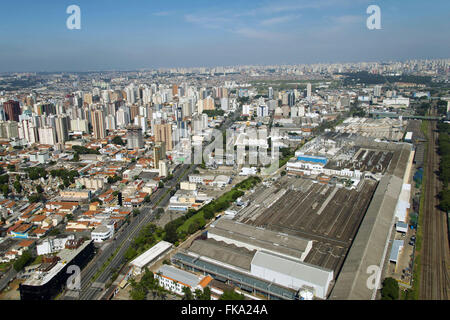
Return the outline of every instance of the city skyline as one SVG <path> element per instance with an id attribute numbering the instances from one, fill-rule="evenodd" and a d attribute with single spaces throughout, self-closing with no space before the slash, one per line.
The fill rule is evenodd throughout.
<path id="1" fill-rule="evenodd" d="M 447 58 L 450 47 L 449 35 L 439 31 L 448 29 L 448 4 L 444 1 L 434 1 L 433 6 L 419 1 L 409 1 L 407 7 L 399 1 L 373 1 L 322 0 L 318 1 L 249 1 L 242 3 L 235 1 L 222 2 L 198 1 L 190 3 L 174 0 L 171 4 L 155 1 L 115 2 L 113 6 L 104 1 L 89 2 L 83 1 L 62 1 L 56 5 L 50 1 L 33 2 L 25 1 L 4 4 L 4 9 L 0 14 L 2 28 L 0 62 L 0 72 L 62 72 L 204 67 L 246 65 L 289 65 L 323 63 L 345 63 L 365 61 L 402 61 L 412 59 L 438 59 Z M 374 4 L 381 8 L 381 30 L 370 30 L 366 28 L 367 7 Z M 69 30 L 66 26 L 68 15 L 65 10 L 74 3 L 81 8 L 81 30 Z M 21 11 L 21 17 L 10 13 L 17 12 Z"/>

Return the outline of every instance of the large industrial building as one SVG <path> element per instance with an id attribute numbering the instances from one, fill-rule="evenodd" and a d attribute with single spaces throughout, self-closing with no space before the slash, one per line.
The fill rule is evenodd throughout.
<path id="1" fill-rule="evenodd" d="M 243 291 L 267 299 L 301 299 L 308 296 L 317 299 L 373 299 L 378 287 L 368 288 L 366 284 L 372 273 L 366 271 L 369 266 L 378 266 L 381 271 L 389 261 L 390 242 L 395 223 L 405 221 L 408 214 L 411 171 L 414 152 L 411 144 L 382 142 L 375 139 L 347 133 L 327 133 L 311 141 L 303 147 L 291 162 L 318 167 L 301 168 L 302 174 L 287 171 L 288 175 L 266 181 L 239 199 L 225 211 L 225 215 L 213 223 L 205 235 L 193 241 L 189 247 L 176 253 L 172 258 L 174 264 L 186 269 L 211 276 L 215 279 L 238 287 Z"/>
<path id="2" fill-rule="evenodd" d="M 295 299 L 301 289 L 312 291 L 319 298 L 324 299 L 333 278 L 333 271 L 308 264 L 303 262 L 312 247 L 312 241 L 258 227 L 233 221 L 228 217 L 222 217 L 213 224 L 212 228 L 208 231 L 205 239 L 196 239 L 187 251 L 181 251 L 172 258 L 175 264 L 179 265 L 189 270 L 200 271 L 215 277 L 235 284 L 243 290 L 262 295 L 274 299 Z"/>

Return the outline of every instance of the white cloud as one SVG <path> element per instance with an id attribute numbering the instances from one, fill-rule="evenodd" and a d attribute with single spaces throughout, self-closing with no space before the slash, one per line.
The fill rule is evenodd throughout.
<path id="1" fill-rule="evenodd" d="M 162 11 L 160 12 L 156 12 L 152 14 L 155 16 L 166 16 L 171 15 L 171 12 L 167 11 Z"/>
<path id="2" fill-rule="evenodd" d="M 184 17 L 185 21 L 191 23 L 199 25 L 206 28 L 224 28 L 224 25 L 231 22 L 231 20 L 227 18 L 219 17 L 205 16 L 201 16 L 190 14 L 186 14 Z"/>
<path id="3" fill-rule="evenodd" d="M 268 26 L 283 23 L 294 20 L 295 19 L 299 17 L 299 15 L 286 15 L 288 16 L 283 16 L 275 17 L 263 20 L 262 20 L 260 24 L 266 26 Z"/>

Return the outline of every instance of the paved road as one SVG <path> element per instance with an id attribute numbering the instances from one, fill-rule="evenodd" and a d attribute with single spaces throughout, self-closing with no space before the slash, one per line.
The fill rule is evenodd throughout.
<path id="1" fill-rule="evenodd" d="M 16 277 L 17 273 L 13 267 L 11 267 L 8 272 L 6 272 L 0 280 L 0 291 L 1 291 L 5 288 L 6 288 L 10 281 L 14 279 Z"/>
<path id="2" fill-rule="evenodd" d="M 151 222 L 154 218 L 153 212 L 151 211 L 150 207 L 146 207 L 141 210 L 141 214 L 130 224 L 131 228 L 127 228 L 126 232 L 122 232 L 115 241 L 116 242 L 122 244 L 119 250 L 112 260 L 101 274 L 96 278 L 95 283 L 104 284 L 109 280 L 112 274 L 125 260 L 124 255 L 126 251 L 132 243 L 132 242 L 142 228 Z M 93 300 L 102 291 L 101 288 L 95 287 L 91 285 L 86 287 L 86 289 L 81 291 L 80 298 L 82 300 Z M 106 262 L 110 255 L 107 255 L 100 261 Z M 98 268 L 95 268 L 95 272 L 97 272 Z"/>
<path id="3" fill-rule="evenodd" d="M 140 215 L 127 226 L 125 230 L 120 233 L 115 241 L 111 243 L 101 252 L 100 252 L 88 266 L 84 268 L 82 274 L 80 300 L 92 300 L 98 298 L 100 294 L 103 290 L 96 286 L 91 286 L 91 279 L 117 248 L 122 245 L 118 252 L 110 263 L 95 281 L 95 284 L 105 284 L 110 278 L 114 270 L 116 270 L 125 263 L 124 254 L 131 244 L 134 239 L 142 228 L 153 220 L 154 216 L 150 208 L 153 207 L 165 207 L 171 196 L 167 191 L 175 190 L 182 176 L 190 175 L 196 169 L 197 165 L 184 164 L 179 166 L 175 171 L 171 180 L 165 183 L 164 188 L 158 189 L 155 193 L 151 195 L 151 202 L 149 206 L 143 208 Z M 229 127 L 240 113 L 237 112 L 233 118 L 229 118 L 222 124 L 221 129 Z M 112 288 L 107 291 L 111 292 Z"/>
<path id="4" fill-rule="evenodd" d="M 422 269 L 420 283 L 420 299 L 425 300 L 447 300 L 450 298 L 449 293 L 450 284 L 449 271 L 449 252 L 447 228 L 447 218 L 445 213 L 437 208 L 439 202 L 438 195 L 441 189 L 441 184 L 437 173 L 439 169 L 439 158 L 436 144 L 438 137 L 435 121 L 428 121 L 428 138 L 427 155 L 425 195 L 423 215 L 423 242 L 421 258 Z M 437 112 L 433 107 L 433 115 Z"/>
<path id="5" fill-rule="evenodd" d="M 161 200 L 160 204 L 162 204 L 170 199 L 170 193 L 166 193 L 178 185 L 178 180 L 189 167 L 188 173 L 192 170 L 194 166 L 182 165 L 173 173 L 174 177 L 166 183 L 164 188 L 159 189 L 150 197 L 151 201 L 149 205 L 145 206 L 141 209 L 141 214 L 134 219 L 116 236 L 116 240 L 112 242 L 94 258 L 92 262 L 85 267 L 81 275 L 81 291 L 79 299 L 84 300 L 91 300 L 96 299 L 103 290 L 96 284 L 104 285 L 110 278 L 113 272 L 122 266 L 125 261 L 124 254 L 140 231 L 147 224 L 154 220 L 154 214 L 150 208 Z M 105 269 L 97 278 L 93 287 L 91 283 L 92 278 L 101 267 L 110 257 L 113 252 L 120 247 L 120 249 Z"/>

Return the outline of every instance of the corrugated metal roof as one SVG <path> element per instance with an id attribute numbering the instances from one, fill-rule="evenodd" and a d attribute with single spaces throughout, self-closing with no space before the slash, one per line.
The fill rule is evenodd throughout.
<path id="1" fill-rule="evenodd" d="M 402 249 L 404 245 L 404 241 L 402 240 L 394 240 L 393 243 L 390 255 L 390 261 L 397 263 L 399 254 Z"/>
<path id="2" fill-rule="evenodd" d="M 142 268 L 143 267 L 147 264 L 165 251 L 169 249 L 172 245 L 171 243 L 164 241 L 160 241 L 160 242 L 136 258 L 131 262 L 131 265 Z"/>
<path id="3" fill-rule="evenodd" d="M 333 271 L 308 264 L 291 260 L 261 251 L 258 251 L 255 255 L 252 261 L 252 265 L 261 267 L 296 278 L 303 281 L 311 283 L 324 288 L 328 287 L 330 281 L 333 277 Z"/>
<path id="4" fill-rule="evenodd" d="M 190 286 L 190 287 L 194 288 L 198 285 L 200 281 L 200 277 L 186 271 L 168 265 L 164 265 L 160 267 L 160 269 L 156 272 L 164 276 Z"/>
<path id="5" fill-rule="evenodd" d="M 284 234 L 267 229 L 261 228 L 227 219 L 221 218 L 214 223 L 208 232 L 208 239 L 216 235 L 244 243 L 254 247 L 265 249 L 268 251 L 273 251 L 281 254 L 290 256 L 297 259 L 301 259 L 304 252 L 308 249 L 308 244 L 312 241 L 291 235 Z"/>

